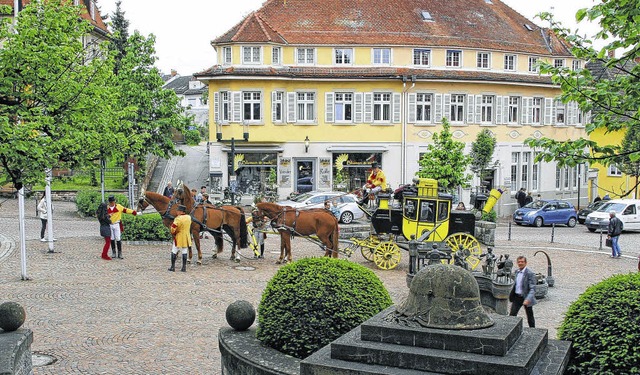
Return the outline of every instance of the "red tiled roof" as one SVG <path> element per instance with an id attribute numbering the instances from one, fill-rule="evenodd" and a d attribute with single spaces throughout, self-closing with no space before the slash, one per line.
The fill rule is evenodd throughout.
<path id="1" fill-rule="evenodd" d="M 83 7 L 81 14 L 81 18 L 89 21 L 95 28 L 104 33 L 108 33 L 107 27 L 101 17 L 100 11 L 96 5 L 95 10 L 95 21 L 91 18 L 86 2 L 82 0 L 79 5 Z M 14 0 L 0 0 L 0 5 L 7 5 L 13 8 Z M 30 3 L 30 0 L 22 0 L 23 6 L 25 6 Z M 72 0 L 68 2 L 72 4 Z"/>
<path id="2" fill-rule="evenodd" d="M 212 44 L 224 44 L 238 42 L 272 42 L 296 45 L 398 45 L 473 48 L 513 51 L 538 55 L 570 55 L 568 46 L 547 30 L 539 27 L 529 20 L 498 0 L 387 0 L 268 0 L 264 5 L 221 36 L 213 40 Z M 423 21 L 422 12 L 428 12 L 434 21 Z"/>
<path id="3" fill-rule="evenodd" d="M 268 67 L 264 68 L 252 67 L 234 67 L 215 65 L 207 70 L 193 75 L 200 78 L 222 77 L 226 76 L 264 78 L 276 77 L 285 78 L 297 78 L 316 79 L 327 78 L 348 80 L 353 79 L 395 79 L 399 80 L 403 77 L 415 76 L 417 80 L 439 80 L 472 81 L 506 82 L 551 85 L 551 76 L 540 75 L 499 73 L 484 71 L 446 70 L 386 67 L 368 67 L 364 68 L 350 67 L 285 67 L 277 69 Z"/>

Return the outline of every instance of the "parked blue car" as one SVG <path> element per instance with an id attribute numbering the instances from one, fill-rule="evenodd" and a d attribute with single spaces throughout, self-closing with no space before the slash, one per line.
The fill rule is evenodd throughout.
<path id="1" fill-rule="evenodd" d="M 569 201 L 557 200 L 538 200 L 530 203 L 516 210 L 513 215 L 514 222 L 518 225 L 534 225 L 539 228 L 544 225 L 559 224 L 566 225 L 569 227 L 575 227 L 577 220 L 577 215 L 575 207 Z"/>

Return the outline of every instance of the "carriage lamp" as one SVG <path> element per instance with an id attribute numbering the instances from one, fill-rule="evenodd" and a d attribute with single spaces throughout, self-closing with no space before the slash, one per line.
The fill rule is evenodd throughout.
<path id="1" fill-rule="evenodd" d="M 306 136 L 304 142 L 305 149 L 305 153 L 308 153 L 308 150 L 310 145 L 310 141 L 308 136 Z"/>

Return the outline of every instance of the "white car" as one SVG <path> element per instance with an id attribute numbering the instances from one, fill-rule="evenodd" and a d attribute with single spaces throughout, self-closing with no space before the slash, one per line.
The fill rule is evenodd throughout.
<path id="1" fill-rule="evenodd" d="M 599 230 L 607 231 L 609 222 L 609 211 L 616 211 L 616 215 L 623 223 L 624 230 L 640 230 L 640 200 L 632 199 L 617 199 L 608 201 L 597 209 L 597 210 L 589 214 L 585 220 L 585 224 L 589 231 L 592 232 Z"/>
<path id="2" fill-rule="evenodd" d="M 309 192 L 301 194 L 289 200 L 281 201 L 277 203 L 284 206 L 289 206 L 300 209 L 311 208 L 324 208 L 324 202 L 328 200 L 333 204 L 333 200 L 337 200 L 337 204 L 338 212 L 337 216 L 340 222 L 348 224 L 355 220 L 362 218 L 365 214 L 360 208 L 357 203 L 358 199 L 355 195 L 342 192 L 336 192 L 331 191 L 327 192 Z"/>

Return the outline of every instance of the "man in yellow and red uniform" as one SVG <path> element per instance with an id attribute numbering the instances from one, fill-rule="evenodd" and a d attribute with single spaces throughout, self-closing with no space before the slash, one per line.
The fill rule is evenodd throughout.
<path id="1" fill-rule="evenodd" d="M 114 196 L 109 196 L 108 201 L 107 214 L 109 215 L 111 222 L 110 226 L 111 234 L 111 242 L 112 258 L 116 258 L 116 243 L 117 245 L 117 258 L 122 259 L 122 246 L 121 235 L 123 227 L 122 228 L 121 219 L 122 213 L 131 214 L 135 216 L 138 215 L 136 211 L 125 207 L 120 204 L 116 203 Z"/>
<path id="2" fill-rule="evenodd" d="M 191 216 L 185 214 L 186 210 L 186 206 L 179 205 L 177 209 L 178 213 L 171 226 L 170 230 L 174 240 L 172 245 L 171 256 L 171 267 L 167 270 L 174 272 L 175 270 L 175 264 L 178 251 L 181 251 L 182 255 L 182 272 L 186 272 L 187 254 L 188 247 L 192 245 L 191 233 L 190 229 L 192 221 Z"/>
<path id="3" fill-rule="evenodd" d="M 380 191 L 387 188 L 386 179 L 383 171 L 379 167 L 378 162 L 372 162 L 372 170 L 368 177 L 367 182 L 363 189 L 363 198 L 360 203 L 363 205 L 368 203 L 369 198 L 369 194 L 373 194 L 377 195 Z"/>

